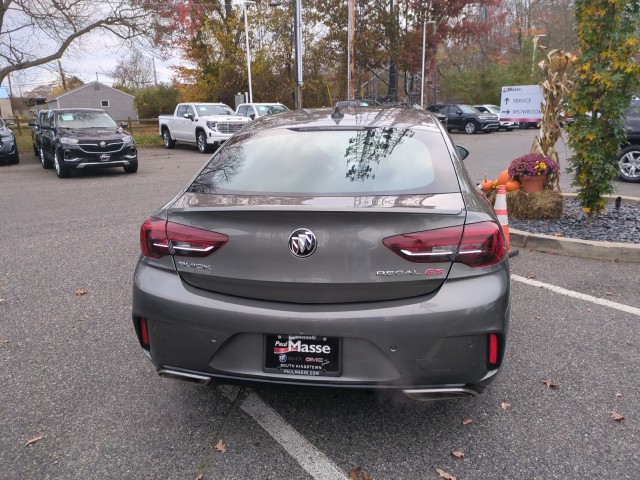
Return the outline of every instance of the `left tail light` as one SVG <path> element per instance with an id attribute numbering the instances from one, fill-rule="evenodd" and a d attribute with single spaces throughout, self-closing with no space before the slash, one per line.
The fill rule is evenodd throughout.
<path id="1" fill-rule="evenodd" d="M 139 340 L 142 347 L 149 350 L 150 343 L 149 338 L 148 323 L 146 318 L 142 317 L 138 317 L 138 324 Z"/>
<path id="2" fill-rule="evenodd" d="M 222 247 L 229 240 L 226 235 L 215 232 L 171 222 L 154 217 L 151 217 L 142 224 L 140 231 L 140 241 L 142 254 L 147 257 L 158 259 L 168 255 L 175 255 L 189 257 L 205 257 Z"/>

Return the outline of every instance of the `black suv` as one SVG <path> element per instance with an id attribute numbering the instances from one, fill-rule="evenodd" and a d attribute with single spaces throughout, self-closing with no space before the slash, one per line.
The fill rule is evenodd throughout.
<path id="1" fill-rule="evenodd" d="M 623 145 L 617 160 L 618 164 L 618 177 L 624 181 L 633 182 L 640 182 L 640 99 L 634 99 L 626 113 L 625 122 L 625 128 L 627 132 L 627 142 Z"/>
<path id="2" fill-rule="evenodd" d="M 38 111 L 34 122 L 29 122 L 29 124 L 32 128 L 31 132 L 33 149 L 36 156 L 40 157 L 41 139 L 42 131 L 41 126 L 46 122 L 49 111 L 44 109 Z"/>
<path id="3" fill-rule="evenodd" d="M 133 137 L 122 129 L 125 125 L 119 125 L 106 111 L 99 109 L 74 108 L 49 110 L 39 127 L 40 135 L 40 159 L 44 168 L 54 167 L 59 178 L 68 178 L 72 170 L 111 167 L 123 167 L 126 173 L 135 173 L 138 168 L 137 148 Z M 36 127 L 35 122 L 30 122 L 31 127 Z"/>
<path id="4" fill-rule="evenodd" d="M 461 104 L 436 104 L 428 107 L 428 110 L 446 115 L 447 119 L 446 127 L 449 132 L 454 129 L 463 131 L 469 134 L 473 134 L 479 131 L 488 132 L 486 133 L 499 130 L 499 121 L 497 115 L 489 113 L 482 113 L 469 105 Z"/>
<path id="5" fill-rule="evenodd" d="M 5 125 L 4 121 L 0 117 L 0 160 L 6 160 L 8 164 L 19 164 L 19 156 L 15 136 L 11 130 Z"/>

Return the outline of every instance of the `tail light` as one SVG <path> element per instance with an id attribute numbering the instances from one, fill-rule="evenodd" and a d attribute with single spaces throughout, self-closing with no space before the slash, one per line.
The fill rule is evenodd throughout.
<path id="1" fill-rule="evenodd" d="M 150 344 L 149 337 L 147 319 L 140 317 L 139 320 L 139 331 L 140 335 L 139 338 L 142 348 L 148 349 Z"/>
<path id="2" fill-rule="evenodd" d="M 497 334 L 493 333 L 488 335 L 488 341 L 487 364 L 489 370 L 494 369 L 498 367 L 499 361 L 499 339 Z"/>
<path id="3" fill-rule="evenodd" d="M 494 221 L 465 225 L 399 235 L 385 238 L 383 242 L 385 246 L 406 260 L 417 263 L 452 262 L 462 263 L 472 267 L 482 267 L 496 264 L 502 261 L 507 254 L 506 245 L 501 228 Z"/>
<path id="4" fill-rule="evenodd" d="M 206 257 L 229 241 L 226 235 L 211 231 L 166 221 L 155 217 L 151 217 L 143 223 L 140 232 L 141 251 L 144 256 L 157 259 L 169 255 L 174 255 L 190 257 Z"/>

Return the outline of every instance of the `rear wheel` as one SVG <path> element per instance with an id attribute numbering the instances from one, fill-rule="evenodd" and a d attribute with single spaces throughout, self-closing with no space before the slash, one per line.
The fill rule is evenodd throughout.
<path id="1" fill-rule="evenodd" d="M 175 146 L 176 141 L 172 139 L 169 131 L 166 127 L 162 130 L 162 134 L 163 144 L 166 149 L 173 149 Z"/>
<path id="2" fill-rule="evenodd" d="M 629 182 L 640 182 L 640 145 L 632 145 L 623 149 L 618 158 L 618 177 L 622 180 Z"/>
<path id="3" fill-rule="evenodd" d="M 477 127 L 476 123 L 472 121 L 469 121 L 465 123 L 464 129 L 467 134 L 472 134 L 476 133 L 477 129 Z"/>
<path id="4" fill-rule="evenodd" d="M 59 157 L 59 155 L 57 149 L 54 153 L 54 165 L 56 172 L 57 176 L 60 178 L 68 178 L 70 175 L 70 169 L 61 164 Z"/>
<path id="5" fill-rule="evenodd" d="M 44 169 L 49 169 L 53 166 L 52 165 L 51 161 L 46 159 L 43 147 L 41 146 L 40 145 L 39 155 L 41 163 Z"/>
<path id="6" fill-rule="evenodd" d="M 127 173 L 136 173 L 138 169 L 138 161 L 131 161 L 130 164 L 123 167 L 126 174 Z"/>

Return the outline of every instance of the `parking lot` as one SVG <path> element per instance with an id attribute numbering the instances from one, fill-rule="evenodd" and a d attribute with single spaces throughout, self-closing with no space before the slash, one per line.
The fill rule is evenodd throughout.
<path id="1" fill-rule="evenodd" d="M 64 181 L 42 168 L 32 153 L 24 153 L 18 166 L 0 166 L 1 243 L 0 262 L 0 479 L 23 479 L 439 479 L 450 475 L 460 479 L 635 479 L 639 478 L 640 413 L 640 299 L 637 293 L 637 264 L 577 259 L 522 250 L 510 260 L 512 275 L 511 322 L 504 369 L 484 395 L 471 399 L 420 404 L 399 396 L 364 393 L 197 386 L 159 378 L 139 347 L 131 322 L 132 277 L 139 250 L 138 228 L 143 221 L 178 191 L 208 158 L 190 147 L 179 147 L 174 150 L 141 150 L 139 172 L 130 176 L 118 169 L 82 173 Z M 475 135 L 454 134 L 454 139 L 472 151 L 465 163 L 473 179 L 497 176 L 511 158 L 529 151 L 534 130 Z M 616 194 L 640 197 L 640 185 L 615 182 Z M 569 176 L 562 177 L 563 191 L 571 191 Z"/>

